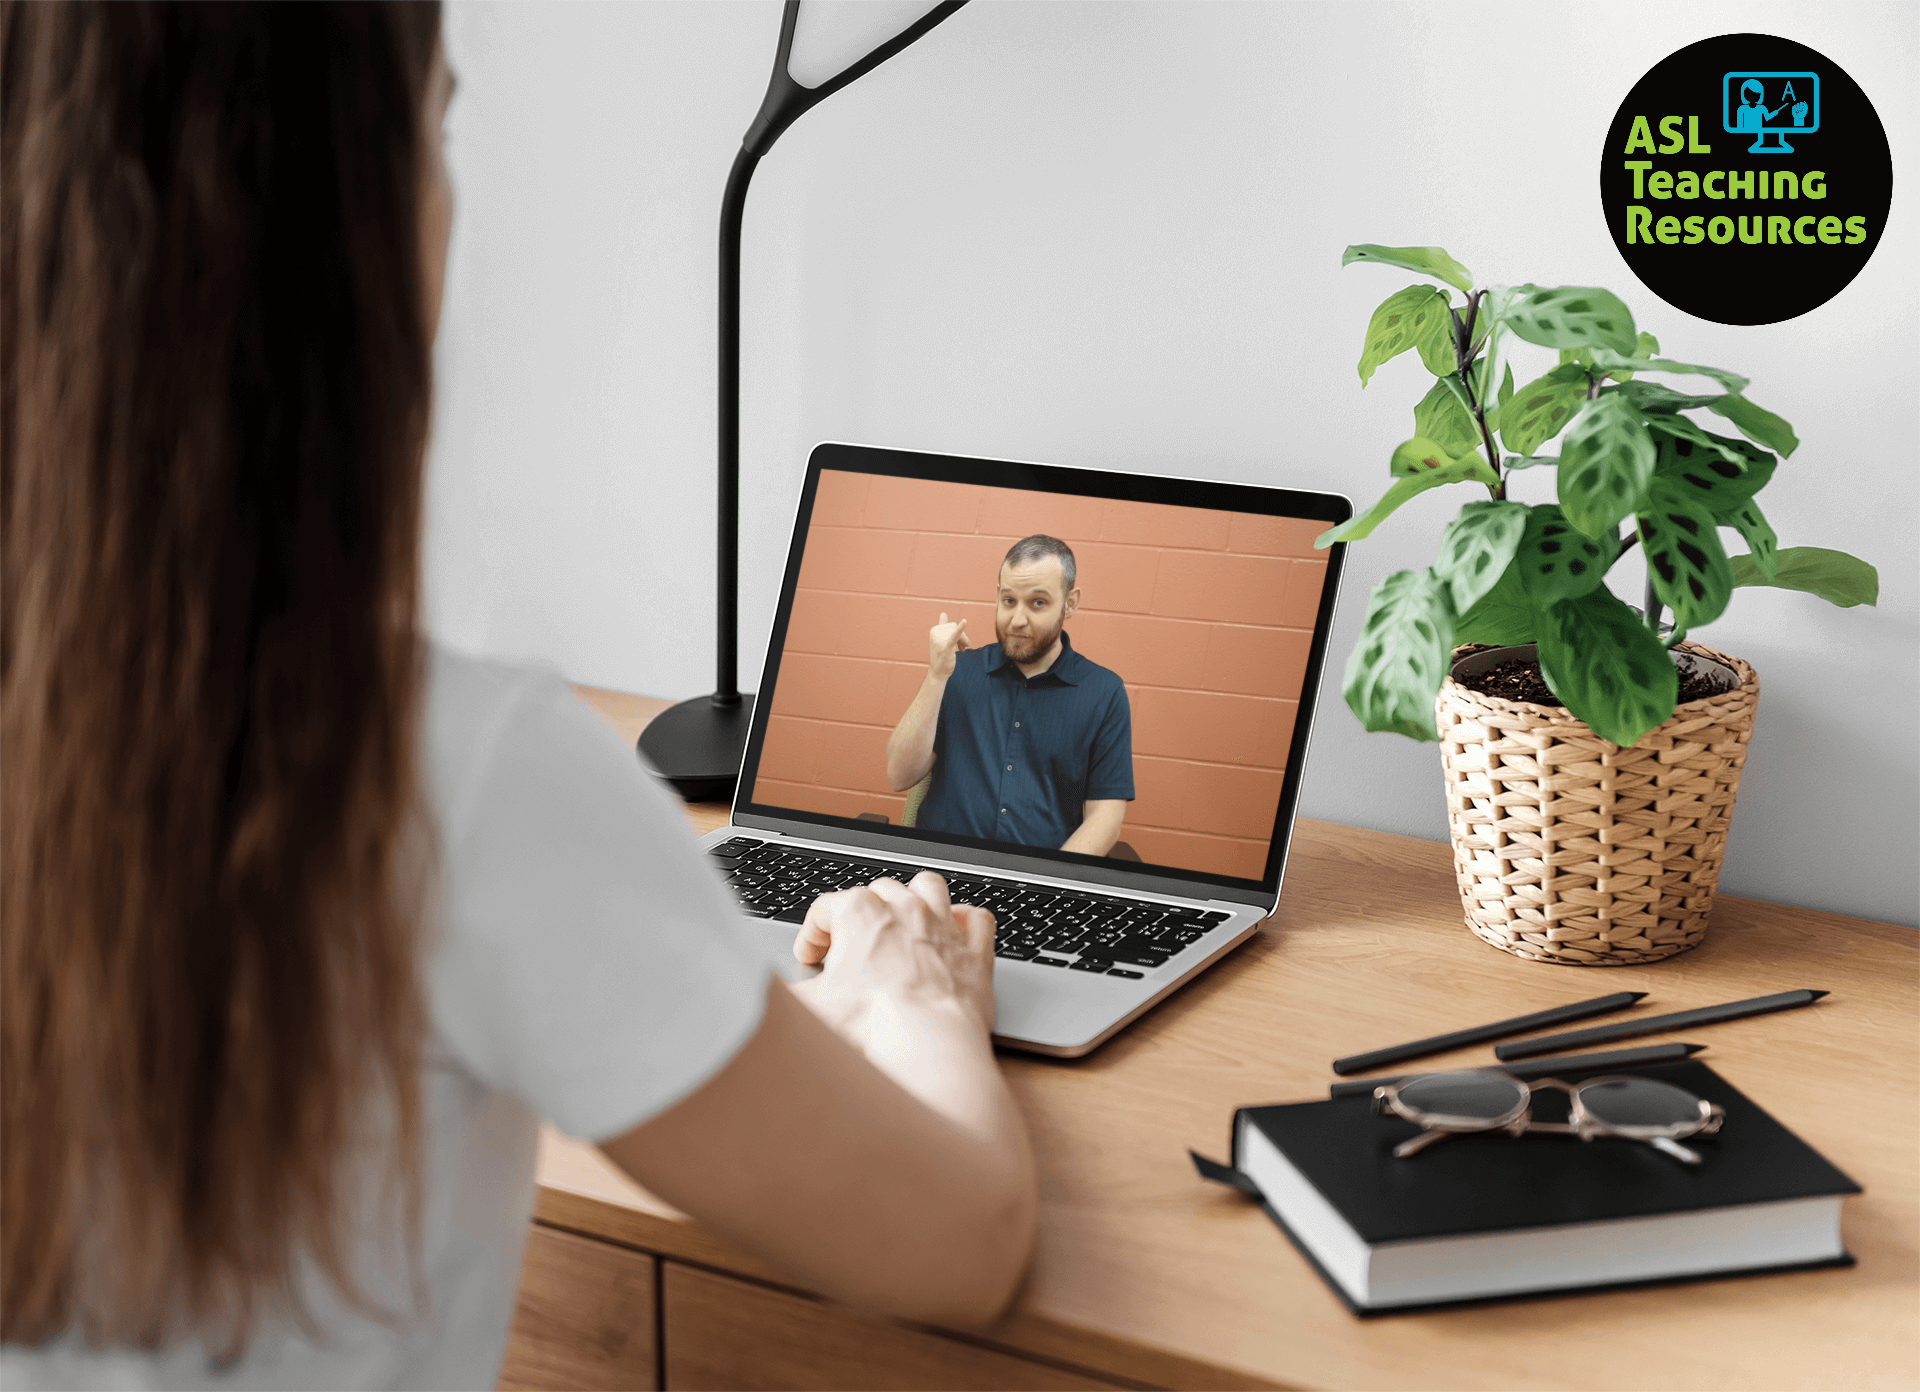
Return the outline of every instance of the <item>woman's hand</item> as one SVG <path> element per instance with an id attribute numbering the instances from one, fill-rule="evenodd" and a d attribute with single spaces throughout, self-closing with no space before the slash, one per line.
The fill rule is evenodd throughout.
<path id="1" fill-rule="evenodd" d="M 991 1050 L 994 917 L 980 908 L 950 906 L 944 880 L 925 871 L 908 886 L 889 879 L 820 897 L 810 908 L 794 951 L 803 962 L 825 962 L 820 975 L 791 987 L 771 981 L 762 1025 L 731 1063 L 691 1096 L 601 1147 L 638 1182 L 817 1291 L 909 1319 L 970 1327 L 992 1320 L 1010 1301 L 1030 1252 L 1037 1221 L 1037 1181 L 1024 1124 Z"/>
<path id="2" fill-rule="evenodd" d="M 820 975 L 793 988 L 816 1014 L 877 1058 L 901 1011 L 965 1012 L 984 1038 L 992 1033 L 995 1000 L 992 992 L 994 917 L 982 908 L 950 905 L 944 879 L 924 870 L 908 886 L 884 877 L 869 886 L 822 895 L 811 905 L 793 950 L 802 963 L 823 963 Z"/>

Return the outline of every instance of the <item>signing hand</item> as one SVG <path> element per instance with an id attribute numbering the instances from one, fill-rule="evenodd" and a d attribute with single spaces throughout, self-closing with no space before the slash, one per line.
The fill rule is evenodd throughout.
<path id="1" fill-rule="evenodd" d="M 990 1035 L 994 1019 L 992 979 L 995 918 L 983 908 L 950 905 L 944 879 L 924 870 L 908 886 L 883 877 L 867 887 L 821 895 L 810 907 L 793 950 L 802 963 L 825 963 L 820 975 L 794 988 L 814 1011 L 841 1032 L 862 1042 L 869 1026 L 899 1007 L 962 1008 Z"/>
<path id="2" fill-rule="evenodd" d="M 932 675 L 943 680 L 951 676 L 954 669 L 958 653 L 970 647 L 965 631 L 967 621 L 963 618 L 956 623 L 950 622 L 946 613 L 941 612 L 938 623 L 929 631 L 929 668 Z"/>

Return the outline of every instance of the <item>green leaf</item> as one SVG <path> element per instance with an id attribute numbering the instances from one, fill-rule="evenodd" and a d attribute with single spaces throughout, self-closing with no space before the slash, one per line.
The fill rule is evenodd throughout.
<path id="1" fill-rule="evenodd" d="M 1497 407 L 1502 412 L 1515 393 L 1514 381 L 1511 363 L 1505 365 L 1503 378 L 1498 392 Z"/>
<path id="2" fill-rule="evenodd" d="M 1643 331 L 1638 334 L 1634 357 L 1652 357 L 1659 353 L 1658 340 L 1651 334 Z M 1632 380 L 1634 372 L 1626 370 L 1619 370 L 1608 374 L 1614 381 L 1622 383 Z"/>
<path id="3" fill-rule="evenodd" d="M 1442 311 L 1420 337 L 1415 346 L 1426 369 L 1437 377 L 1443 377 L 1456 372 L 1458 368 L 1458 359 L 1455 345 L 1452 318 L 1443 301 Z"/>
<path id="4" fill-rule="evenodd" d="M 1728 419 L 1750 440 L 1784 457 L 1789 457 L 1800 444 L 1790 425 L 1782 418 L 1753 404 L 1737 392 L 1730 392 L 1725 396 L 1707 402 L 1709 410 Z"/>
<path id="5" fill-rule="evenodd" d="M 1403 571 L 1387 576 L 1373 591 L 1359 641 L 1348 659 L 1343 692 L 1347 703 L 1368 731 L 1392 730 L 1420 740 L 1438 740 L 1433 706 L 1447 667 L 1453 623 L 1446 584 L 1430 569 L 1421 572 Z"/>
<path id="6" fill-rule="evenodd" d="M 1596 349 L 1593 355 L 1594 365 L 1605 370 L 1656 371 L 1672 373 L 1705 375 L 1716 381 L 1729 393 L 1742 392 L 1748 383 L 1747 379 L 1729 371 L 1705 366 L 1686 364 L 1660 358 L 1627 357 L 1604 349 Z"/>
<path id="7" fill-rule="evenodd" d="M 1521 338 L 1542 346 L 1558 348 L 1605 347 L 1631 354 L 1638 341 L 1631 314 L 1623 302 L 1605 289 L 1582 287 L 1535 289 L 1507 309 L 1502 320 Z"/>
<path id="8" fill-rule="evenodd" d="M 1396 447 L 1390 459 L 1390 474 L 1396 478 L 1416 477 L 1442 469 L 1454 461 L 1455 452 L 1448 449 L 1434 439 L 1417 436 L 1404 441 Z"/>
<path id="9" fill-rule="evenodd" d="M 1685 416 L 1674 413 L 1658 413 L 1647 418 L 1649 427 L 1657 435 L 1690 442 L 1695 449 L 1724 460 L 1745 473 L 1748 460 L 1741 443 L 1728 437 L 1721 437 L 1706 431 Z M 1656 437 L 1656 449 L 1662 442 Z"/>
<path id="10" fill-rule="evenodd" d="M 1453 522 L 1444 530 L 1433 572 L 1448 583 L 1453 612 L 1464 615 L 1492 587 L 1509 567 L 1528 522 L 1529 507 L 1518 502 L 1481 500 L 1466 504 Z"/>
<path id="11" fill-rule="evenodd" d="M 1439 247 L 1389 247 L 1373 244 L 1359 244 L 1347 247 L 1342 258 L 1342 265 L 1364 262 L 1388 265 L 1436 277 L 1465 293 L 1472 290 L 1472 274 Z"/>
<path id="12" fill-rule="evenodd" d="M 1556 505 L 1547 504 L 1530 508 L 1526 528 L 1515 555 L 1516 570 L 1532 603 L 1541 609 L 1565 599 L 1577 598 L 1598 587 L 1617 554 L 1617 544 L 1612 537 L 1594 540 L 1573 529 Z"/>
<path id="13" fill-rule="evenodd" d="M 1446 321 L 1446 294 L 1430 285 L 1409 286 L 1386 300 L 1374 311 L 1367 328 L 1363 352 L 1357 367 L 1364 387 L 1380 365 L 1421 341 L 1433 327 L 1434 321 Z"/>
<path id="14" fill-rule="evenodd" d="M 1766 577 L 1751 555 L 1734 556 L 1730 563 L 1735 587 L 1767 585 L 1811 593 L 1837 606 L 1877 605 L 1879 585 L 1876 567 L 1847 553 L 1817 547 L 1797 547 L 1778 550 L 1773 578 Z"/>
<path id="15" fill-rule="evenodd" d="M 1457 372 L 1440 378 L 1438 384 L 1446 389 L 1456 398 L 1463 409 L 1471 415 L 1472 402 Z"/>
<path id="16" fill-rule="evenodd" d="M 1481 301 L 1481 315 L 1491 324 L 1498 325 L 1516 298 L 1535 287 L 1512 287 L 1501 285 L 1489 286 L 1483 293 Z"/>
<path id="17" fill-rule="evenodd" d="M 1590 402 L 1568 431 L 1561 448 L 1558 484 L 1559 504 L 1566 519 L 1580 531 L 1596 539 L 1614 536 L 1620 521 L 1641 506 L 1654 471 L 1655 448 L 1647 428 L 1647 420 L 1624 395 L 1609 394 Z"/>
<path id="18" fill-rule="evenodd" d="M 1656 453 L 1655 474 L 1676 488 L 1690 491 L 1701 506 L 1718 515 L 1753 497 L 1769 481 L 1778 463 L 1772 456 L 1744 442 L 1717 436 L 1707 436 L 1712 448 L 1702 447 L 1686 435 L 1660 433 L 1655 437 Z"/>
<path id="19" fill-rule="evenodd" d="M 1454 646 L 1471 643 L 1510 646 L 1534 642 L 1539 620 L 1515 564 L 1509 566 L 1490 589 L 1465 613 L 1456 620 L 1453 638 Z"/>
<path id="20" fill-rule="evenodd" d="M 1736 528 L 1746 540 L 1750 548 L 1750 560 L 1770 584 L 1776 576 L 1778 545 L 1777 536 L 1755 503 L 1749 498 L 1725 510 L 1716 510 L 1713 515 L 1717 524 Z"/>
<path id="21" fill-rule="evenodd" d="M 1364 539 L 1383 520 L 1406 501 L 1430 488 L 1444 484 L 1472 480 L 1494 487 L 1498 480 L 1486 463 L 1476 458 L 1462 458 L 1437 468 L 1399 479 L 1367 512 L 1321 534 L 1314 542 L 1315 548 L 1324 548 L 1334 543 Z"/>
<path id="22" fill-rule="evenodd" d="M 1559 456 L 1531 456 L 1509 455 L 1502 458 L 1502 467 L 1508 470 L 1522 470 L 1537 466 L 1556 467 L 1559 462 Z"/>
<path id="23" fill-rule="evenodd" d="M 1513 393 L 1509 402 L 1502 406 L 1500 417 L 1500 434 L 1504 447 L 1515 454 L 1526 456 L 1533 455 L 1540 445 L 1554 436 L 1581 411 L 1586 397 L 1586 386 L 1580 373 L 1563 376 L 1550 372 Z"/>
<path id="24" fill-rule="evenodd" d="M 1642 621 L 1638 613 L 1602 587 L 1578 599 L 1564 601 L 1544 611 L 1537 648 L 1543 678 L 1570 711 L 1602 737 L 1626 748 L 1673 715 L 1678 693 L 1678 674 L 1673 660 Z"/>
<path id="25" fill-rule="evenodd" d="M 1637 516 L 1642 547 L 1657 597 L 1673 612 L 1675 628 L 1695 629 L 1719 617 L 1727 605 L 1734 584 L 1727 558 L 1719 542 L 1715 517 L 1692 490 L 1663 477 L 1655 477 L 1647 504 Z"/>
<path id="26" fill-rule="evenodd" d="M 1477 448 L 1480 442 L 1478 431 L 1471 416 L 1455 394 L 1442 381 L 1437 381 L 1414 409 L 1415 437 L 1424 437 L 1439 446 L 1449 458 L 1465 454 Z"/>
<path id="27" fill-rule="evenodd" d="M 1604 390 L 1609 392 L 1616 391 L 1628 396 L 1644 414 L 1669 413 L 1710 405 L 1724 398 L 1720 394 L 1693 396 L 1683 394 L 1656 383 L 1642 380 L 1634 380 Z"/>

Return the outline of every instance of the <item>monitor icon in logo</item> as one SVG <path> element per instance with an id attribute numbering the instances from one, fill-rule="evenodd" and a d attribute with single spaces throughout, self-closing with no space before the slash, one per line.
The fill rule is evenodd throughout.
<path id="1" fill-rule="evenodd" d="M 1749 153 L 1793 153 L 1793 146 L 1786 141 L 1786 134 L 1808 134 L 1819 128 L 1819 78 L 1814 71 L 1735 71 L 1723 75 L 1723 128 L 1731 134 L 1752 134 L 1755 142 L 1747 148 Z M 1770 135 L 1775 143 L 1767 143 Z"/>

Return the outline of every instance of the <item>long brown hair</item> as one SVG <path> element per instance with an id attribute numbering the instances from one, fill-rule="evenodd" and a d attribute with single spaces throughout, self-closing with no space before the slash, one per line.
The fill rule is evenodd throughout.
<path id="1" fill-rule="evenodd" d="M 326 4 L 44 4 L 7 2 L 0 11 L 0 603 L 0 969 L 0 1340 L 31 1345 L 68 1332 L 92 1342 L 152 1347 L 192 1334 L 233 1356 L 266 1314 L 298 1312 L 303 1258 L 364 1307 L 347 1246 L 348 1159 L 373 1133 L 417 1211 L 418 1079 L 424 1027 L 405 836 L 417 813 L 413 749 L 422 671 L 413 615 L 431 363 L 419 230 L 424 94 L 439 27 L 438 6 Z"/>

